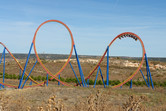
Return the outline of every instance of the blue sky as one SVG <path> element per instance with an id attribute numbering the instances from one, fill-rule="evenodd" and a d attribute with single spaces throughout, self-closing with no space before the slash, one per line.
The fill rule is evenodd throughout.
<path id="1" fill-rule="evenodd" d="M 123 32 L 131 32 L 135 33 L 140 36 L 144 43 L 146 50 L 148 56 L 153 57 L 166 57 L 166 52 L 164 47 L 166 47 L 166 1 L 164 0 L 46 0 L 3 0 L 0 4 L 0 41 L 4 43 L 13 53 L 28 53 L 30 45 L 32 41 L 34 33 L 38 26 L 43 22 L 50 19 L 56 19 L 61 21 L 68 25 L 71 30 L 73 34 L 78 54 L 83 55 L 102 55 L 105 50 L 107 46 L 112 40 L 115 36 Z M 57 53 L 68 54 L 70 51 L 70 39 L 68 34 L 65 28 L 59 24 L 55 23 L 49 23 L 42 27 L 38 34 L 36 42 L 37 46 L 38 53 Z M 117 56 L 141 56 L 141 48 L 139 43 L 129 39 L 124 40 L 117 40 L 110 49 L 110 55 Z"/>

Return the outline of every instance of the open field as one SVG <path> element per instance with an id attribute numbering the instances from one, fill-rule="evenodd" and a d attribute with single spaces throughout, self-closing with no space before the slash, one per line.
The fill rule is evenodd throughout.
<path id="1" fill-rule="evenodd" d="M 30 88 L 19 90 L 21 89 L 6 88 L 0 91 L 0 111 L 25 111 L 23 110 L 32 111 L 85 111 L 160 111 L 166 111 L 166 90 L 165 86 L 155 86 L 155 89 L 147 88 L 145 85 L 141 86 L 137 86 L 133 85 L 133 89 L 129 89 L 128 85 L 121 88 L 113 89 L 110 87 L 104 89 L 102 85 L 98 85 L 94 89 L 92 85 L 88 88 L 76 87 L 66 87 L 62 85 L 58 86 L 56 81 L 50 81 L 48 87 L 44 86 L 40 87 Z M 122 81 L 126 79 L 135 71 L 140 62 L 137 60 L 127 60 L 119 58 L 109 58 L 110 64 L 109 68 L 110 76 L 110 80 L 117 80 Z M 158 61 L 149 61 L 152 77 L 153 80 L 158 83 L 164 83 L 166 80 L 166 63 Z M 15 62 L 10 58 L 6 58 L 6 68 L 5 72 L 9 77 L 5 79 L 5 83 L 13 84 L 18 85 L 19 81 L 18 79 L 13 79 L 14 77 L 9 75 L 15 75 L 18 77 L 20 71 Z M 62 67 L 66 60 L 64 59 L 55 60 L 49 59 L 42 59 L 43 64 L 54 74 Z M 99 57 L 93 58 L 81 58 L 80 61 L 83 71 L 84 75 L 87 76 L 90 71 L 94 68 L 98 61 Z M 46 77 L 46 72 L 42 68 L 38 62 L 30 76 L 37 77 L 41 76 L 41 80 L 37 80 L 38 82 L 42 82 L 42 77 Z M 62 71 L 61 77 L 65 79 L 74 78 L 74 75 L 69 65 L 68 64 L 64 71 Z M 100 66 L 101 67 L 104 79 L 106 78 L 106 59 L 104 59 Z M 75 58 L 70 60 L 76 73 L 79 78 L 79 72 Z M 26 72 L 29 73 L 35 61 L 32 57 L 29 62 L 27 67 Z M 133 79 L 133 81 L 144 81 L 140 72 Z M 25 63 L 25 59 L 18 59 L 19 63 L 24 67 Z M 93 80 L 95 79 L 97 71 L 96 70 L 90 79 Z M 142 68 L 144 75 L 146 75 L 145 63 Z M 0 68 L 0 74 L 3 70 L 3 63 L 1 63 Z M 0 75 L 0 81 L 2 81 L 2 75 Z M 102 80 L 100 76 L 98 76 L 98 80 Z M 26 85 L 30 83 L 29 79 Z M 70 82 L 71 85 L 76 83 Z"/>
<path id="2" fill-rule="evenodd" d="M 138 66 L 140 61 L 136 60 L 127 60 L 119 58 L 110 58 L 109 61 L 110 64 L 109 69 L 110 80 L 117 80 L 122 81 L 126 79 L 136 70 Z M 152 77 L 154 81 L 159 82 L 165 82 L 166 80 L 166 62 L 154 61 L 149 61 L 150 68 Z M 59 71 L 64 64 L 66 60 L 67 59 L 55 59 L 57 60 L 51 59 L 42 59 L 43 64 L 54 74 Z M 80 61 L 85 78 L 92 70 L 96 65 L 97 64 L 100 57 L 95 57 L 93 58 L 81 58 Z M 14 74 L 17 76 L 19 75 L 20 71 L 20 70 L 17 65 L 11 58 L 7 58 L 6 61 L 5 65 L 6 65 L 5 73 L 10 74 L 8 75 Z M 32 72 L 31 76 L 38 77 L 36 76 L 46 77 L 46 72 L 41 66 L 38 62 Z M 64 78 L 75 78 L 75 77 L 71 68 L 69 64 L 68 64 L 65 69 L 61 72 L 61 77 Z M 76 59 L 71 59 L 71 63 L 78 77 L 79 77 L 79 70 L 77 64 Z M 104 59 L 101 64 L 100 67 L 102 70 L 103 77 L 106 78 L 106 59 Z M 28 65 L 26 69 L 26 72 L 29 73 L 35 62 L 35 59 L 31 58 L 28 63 Z M 144 80 L 140 72 L 132 79 L 136 81 L 138 80 L 140 81 L 144 81 Z M 18 60 L 22 67 L 24 67 L 26 59 L 18 59 Z M 141 67 L 141 69 L 143 72 L 146 77 L 146 66 L 144 62 L 142 69 Z M 97 70 L 96 70 L 90 79 L 94 80 L 96 76 Z M 0 73 L 4 72 L 3 71 L 3 64 L 1 64 L 0 67 Z M 98 77 L 98 80 L 101 80 L 101 77 Z"/>
<path id="3" fill-rule="evenodd" d="M 40 87 L 24 89 L 21 90 L 17 89 L 9 89 L 1 90 L 0 93 L 0 105 L 1 111 L 79 111 L 77 110 L 84 111 L 165 111 L 166 109 L 166 89 L 160 88 L 158 88 L 154 90 L 146 88 L 139 87 L 129 90 L 129 89 L 125 87 L 121 89 L 101 88 L 92 88 L 70 87 L 62 87 L 50 86 L 48 87 Z"/>

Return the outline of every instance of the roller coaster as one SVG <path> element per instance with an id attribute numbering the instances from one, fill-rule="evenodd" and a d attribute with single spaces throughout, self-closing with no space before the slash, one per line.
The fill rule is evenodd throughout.
<path id="1" fill-rule="evenodd" d="M 91 70 L 89 74 L 85 77 L 84 76 L 81 65 L 79 59 L 76 49 L 73 36 L 71 31 L 68 26 L 64 23 L 58 20 L 48 20 L 39 25 L 39 26 L 35 32 L 29 51 L 24 67 L 22 67 L 20 63 L 17 60 L 6 46 L 1 42 L 0 43 L 3 47 L 3 50 L 2 55 L 0 61 L 0 66 L 1 65 L 3 65 L 3 74 L 2 81 L 0 81 L 0 88 L 11 87 L 20 89 L 25 88 L 35 87 L 38 86 L 42 86 L 46 84 L 48 87 L 48 82 L 54 79 L 59 82 L 57 83 L 66 86 L 77 86 L 88 87 L 89 81 L 89 80 L 92 76 L 97 69 L 97 72 L 94 87 L 95 87 L 97 79 L 98 73 L 100 72 L 102 80 L 104 87 L 108 87 L 115 88 L 123 86 L 123 85 L 129 81 L 130 81 L 130 88 L 132 88 L 132 80 L 135 75 L 140 71 L 144 80 L 145 80 L 146 84 L 149 88 L 151 85 L 154 90 L 154 87 L 148 62 L 148 60 L 143 42 L 139 36 L 131 32 L 125 32 L 118 35 L 114 38 L 106 48 L 105 52 L 104 53 L 101 57 L 96 66 Z M 43 64 L 40 58 L 36 49 L 36 37 L 39 30 L 44 24 L 48 23 L 49 22 L 56 22 L 64 26 L 68 31 L 70 35 L 71 43 L 71 48 L 70 53 L 67 59 L 67 60 L 58 72 L 54 74 Z M 118 39 L 122 39 L 125 38 L 131 38 L 135 40 L 140 42 L 142 47 L 142 58 L 137 69 L 125 80 L 117 85 L 111 86 L 109 84 L 109 50 L 111 45 Z M 20 75 L 19 84 L 17 85 L 9 84 L 5 83 L 5 66 L 6 68 L 5 61 L 5 55 L 7 51 L 16 63 L 20 70 Z M 71 64 L 70 65 L 76 78 L 78 83 L 74 85 L 72 85 L 63 81 L 60 80 L 60 75 L 64 73 L 60 73 L 66 68 L 67 64 Z M 32 72 L 37 63 L 37 62 L 41 65 L 44 70 L 45 70 L 47 78 L 46 80 L 40 83 L 32 78 L 31 75 Z M 79 73 L 81 80 L 80 82 L 74 70 L 70 61 L 73 52 L 74 52 L 79 70 Z M 35 53 L 36 59 L 37 59 L 29 73 L 26 71 L 28 63 L 32 50 L 33 48 Z M 105 57 L 107 58 L 106 82 L 104 80 L 101 69 L 100 67 L 101 63 Z M 145 77 L 141 69 L 142 66 L 145 61 L 146 63 L 146 67 L 147 77 Z M 33 82 L 33 86 L 32 84 L 28 85 L 25 85 L 28 79 L 30 79 L 31 82 Z M 51 76 L 51 78 L 48 78 L 48 76 Z M 25 77 L 26 77 L 25 81 L 23 81 Z M 2 63 L 3 61 L 3 64 L 1 64 Z"/>

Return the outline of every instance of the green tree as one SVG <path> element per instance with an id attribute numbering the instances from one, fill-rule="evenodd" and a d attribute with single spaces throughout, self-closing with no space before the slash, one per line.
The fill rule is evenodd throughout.
<path id="1" fill-rule="evenodd" d="M 13 79 L 17 79 L 17 77 L 14 73 L 13 75 Z"/>
<path id="2" fill-rule="evenodd" d="M 102 81 L 100 79 L 98 82 L 99 85 L 103 85 Z"/>
<path id="3" fill-rule="evenodd" d="M 5 74 L 5 78 L 8 79 L 9 79 L 9 76 L 6 72 Z"/>
<path id="4" fill-rule="evenodd" d="M 13 79 L 13 77 L 10 73 L 9 78 L 9 79 Z"/>
<path id="5" fill-rule="evenodd" d="M 53 81 L 53 82 L 57 80 L 55 78 L 51 80 Z"/>
<path id="6" fill-rule="evenodd" d="M 38 76 L 37 79 L 39 81 L 41 81 L 42 77 L 40 76 Z"/>
<path id="7" fill-rule="evenodd" d="M 46 79 L 47 78 L 43 76 L 42 79 L 42 81 L 45 81 Z"/>
<path id="8" fill-rule="evenodd" d="M 94 83 L 94 81 L 90 79 L 89 81 L 89 85 L 93 85 Z"/>
<path id="9" fill-rule="evenodd" d="M 61 81 L 65 81 L 65 79 L 61 77 L 60 78 Z"/>

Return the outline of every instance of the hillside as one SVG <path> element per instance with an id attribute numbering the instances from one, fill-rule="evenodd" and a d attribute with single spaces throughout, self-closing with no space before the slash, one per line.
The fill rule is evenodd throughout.
<path id="1" fill-rule="evenodd" d="M 68 58 L 68 55 L 64 54 L 39 54 L 39 57 L 42 59 L 49 59 L 53 60 L 60 59 L 64 59 Z M 141 60 L 141 58 L 139 57 L 132 57 L 118 56 L 110 56 L 113 58 L 119 58 L 125 60 Z M 148 57 L 148 60 L 153 61 L 155 61 L 166 62 L 166 58 L 164 57 Z M 26 59 L 28 55 L 28 54 L 15 53 L 13 54 L 15 58 L 20 59 Z M 88 55 L 79 55 L 79 58 L 100 58 L 100 56 Z M 31 58 L 36 58 L 35 55 L 36 54 L 31 54 Z M 11 58 L 9 54 L 7 52 L 6 57 L 7 58 Z M 75 54 L 74 56 L 73 54 L 71 58 L 75 58 Z M 0 53 L 0 58 L 2 55 L 2 53 Z"/>

